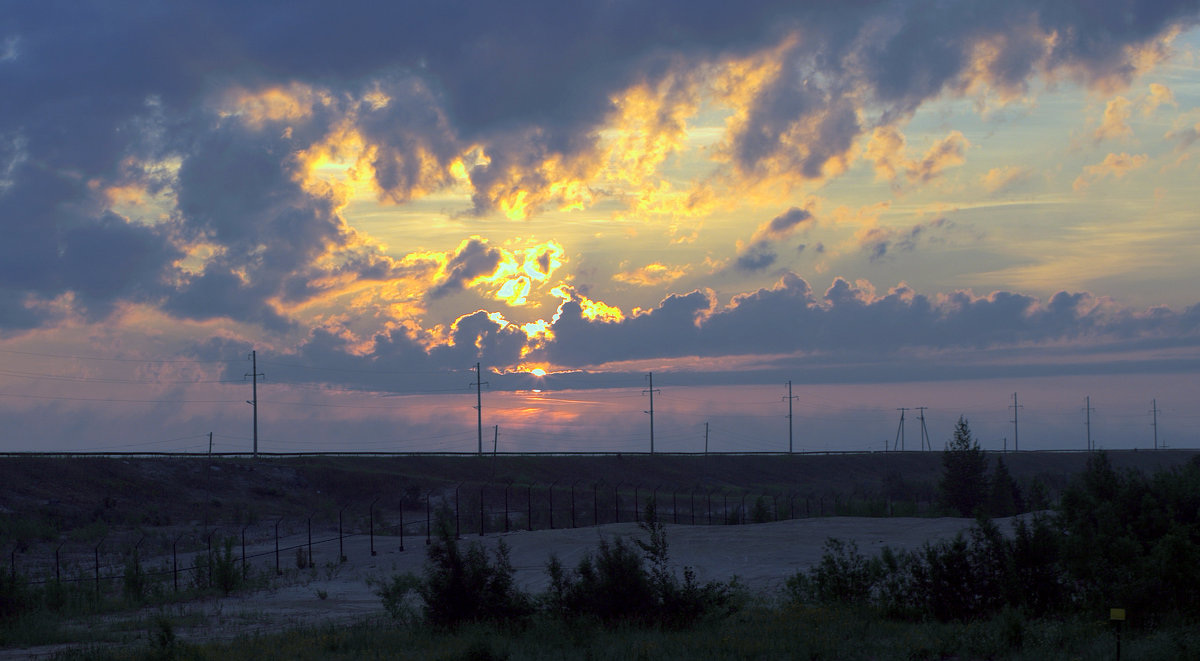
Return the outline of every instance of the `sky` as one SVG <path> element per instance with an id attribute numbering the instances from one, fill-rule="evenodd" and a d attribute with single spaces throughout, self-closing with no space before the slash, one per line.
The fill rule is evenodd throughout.
<path id="1" fill-rule="evenodd" d="M 256 400 L 261 451 L 649 451 L 679 451 L 859 451 L 944 446 L 959 415 L 967 418 L 985 449 L 1079 449 L 1106 448 L 1200 447 L 1200 189 L 1200 3 L 1195 0 L 809 1 L 396 2 L 0 1 L 0 451 L 207 451 L 249 451 Z"/>

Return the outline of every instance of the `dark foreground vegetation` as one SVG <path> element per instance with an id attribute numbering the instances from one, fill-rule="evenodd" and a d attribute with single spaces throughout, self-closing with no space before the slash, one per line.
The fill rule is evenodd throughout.
<path id="1" fill-rule="evenodd" d="M 356 659 L 360 658 L 469 659 L 1098 659 L 1125 659 L 1200 659 L 1200 459 L 1155 474 L 1115 469 L 1106 453 L 1091 454 L 1085 470 L 1062 487 L 1053 509 L 1029 514 L 1004 530 L 989 518 L 1037 508 L 1044 496 L 1019 488 L 1001 462 L 991 463 L 977 448 L 964 419 L 943 454 L 938 500 L 947 511 L 976 513 L 978 521 L 970 533 L 911 552 L 887 550 L 868 558 L 853 545 L 832 538 L 819 565 L 789 578 L 781 595 L 754 595 L 734 582 L 699 583 L 689 569 L 671 566 L 667 536 L 654 502 L 648 502 L 638 538 L 600 544 L 572 567 L 547 557 L 548 591 L 532 595 L 517 588 L 503 543 L 493 553 L 455 538 L 447 512 L 422 574 L 399 574 L 374 586 L 388 614 L 349 626 L 322 626 L 203 644 L 179 641 L 167 612 L 144 621 L 144 643 L 131 647 L 86 647 L 60 652 L 58 659 Z M 0 580 L 0 616 L 9 632 L 23 627 L 19 606 L 32 596 L 7 576 Z M 1112 608 L 1123 609 L 1127 619 L 1117 626 L 1108 619 Z"/>

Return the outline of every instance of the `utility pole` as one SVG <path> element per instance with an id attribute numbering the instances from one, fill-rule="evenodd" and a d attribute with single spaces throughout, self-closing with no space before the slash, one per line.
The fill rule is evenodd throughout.
<path id="1" fill-rule="evenodd" d="M 213 432 L 210 431 L 208 434 L 209 443 L 208 444 L 208 454 L 211 458 L 212 451 L 213 441 Z"/>
<path id="2" fill-rule="evenodd" d="M 901 412 L 899 424 L 897 431 L 896 439 L 893 444 L 893 450 L 895 450 L 898 444 L 901 451 L 905 450 L 905 412 L 911 408 L 904 407 L 895 409 Z"/>
<path id="3" fill-rule="evenodd" d="M 488 382 L 481 382 L 481 364 L 477 362 L 475 369 L 477 373 L 477 378 L 475 384 L 477 392 L 477 405 L 474 407 L 477 411 L 478 445 L 477 451 L 479 455 L 483 455 L 482 442 L 482 415 L 481 392 L 481 386 Z"/>
<path id="4" fill-rule="evenodd" d="M 1087 437 L 1087 447 L 1088 451 L 1092 451 L 1094 449 L 1091 435 L 1090 415 L 1094 408 L 1090 406 L 1090 395 L 1085 397 L 1085 421 Z"/>
<path id="5" fill-rule="evenodd" d="M 785 398 L 788 404 L 788 413 L 787 417 L 789 422 L 789 433 L 788 452 L 789 454 L 793 453 L 793 401 L 799 398 L 792 395 L 792 383 L 789 379 L 787 383 L 788 390 L 788 394 Z"/>
<path id="6" fill-rule="evenodd" d="M 1157 415 L 1158 411 L 1156 403 L 1156 399 L 1152 399 L 1152 411 L 1153 418 L 1152 425 L 1154 432 L 1153 438 L 1154 440 L 1154 449 L 1158 450 L 1158 442 Z"/>
<path id="7" fill-rule="evenodd" d="M 926 449 L 932 451 L 932 445 L 927 430 L 924 412 L 928 407 L 922 406 L 915 409 L 919 411 L 919 418 L 921 426 L 922 446 L 922 450 Z"/>
<path id="8" fill-rule="evenodd" d="M 252 372 L 248 374 L 244 375 L 244 379 L 249 376 L 252 380 L 252 399 L 246 402 L 252 406 L 253 412 L 253 458 L 257 460 L 258 448 L 258 432 L 257 397 L 257 380 L 261 377 L 265 379 L 265 374 L 259 373 L 256 366 L 256 351 L 253 349 L 248 358 L 252 361 Z"/>
<path id="9" fill-rule="evenodd" d="M 497 453 L 498 443 L 498 425 L 494 425 L 494 430 L 493 453 L 493 457 L 495 457 Z"/>
<path id="10" fill-rule="evenodd" d="M 1014 452 L 1019 452 L 1019 438 L 1018 415 L 1018 410 L 1023 406 L 1018 404 L 1017 393 L 1013 392 L 1013 404 L 1009 407 L 1013 409 L 1014 416 L 1012 421 L 1014 425 Z"/>
<path id="11" fill-rule="evenodd" d="M 649 410 L 644 412 L 649 413 L 650 419 L 650 454 L 654 454 L 655 450 L 654 445 L 654 416 L 653 397 L 655 392 L 661 392 L 653 388 L 653 372 L 647 374 L 649 381 L 649 387 L 643 390 L 643 394 L 649 394 L 649 401 L 650 405 Z"/>
<path id="12" fill-rule="evenodd" d="M 704 454 L 707 455 L 709 451 L 709 423 L 707 420 L 705 423 L 704 450 Z"/>

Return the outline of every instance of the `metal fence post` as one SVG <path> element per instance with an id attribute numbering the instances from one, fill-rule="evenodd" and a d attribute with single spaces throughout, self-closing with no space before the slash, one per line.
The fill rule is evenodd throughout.
<path id="1" fill-rule="evenodd" d="M 486 516 L 485 511 L 485 503 L 484 494 L 485 486 L 481 484 L 480 488 L 479 501 L 480 520 L 479 533 L 481 537 L 485 535 L 485 520 Z"/>
<path id="2" fill-rule="evenodd" d="M 373 535 L 374 525 L 373 509 L 380 497 L 376 497 L 369 506 L 369 524 L 370 546 L 370 553 L 372 557 L 377 555 L 374 545 L 374 533 Z"/>
<path id="3" fill-rule="evenodd" d="M 533 531 L 532 502 L 532 493 L 534 482 L 529 484 L 527 490 L 527 527 L 529 531 Z"/>
<path id="4" fill-rule="evenodd" d="M 241 535 L 241 551 L 242 569 L 243 581 L 247 578 L 248 574 L 247 565 L 245 536 L 246 530 L 249 526 L 248 524 L 242 528 Z"/>
<path id="5" fill-rule="evenodd" d="M 348 560 L 344 553 L 344 546 L 343 539 L 344 541 L 343 524 L 343 514 L 348 505 L 342 507 L 339 511 L 338 523 L 339 543 L 339 563 L 344 563 Z"/>
<path id="6" fill-rule="evenodd" d="M 279 526 L 282 521 L 282 517 L 276 521 L 274 527 L 275 555 L 275 569 L 277 575 L 281 575 L 279 552 Z"/>
<path id="7" fill-rule="evenodd" d="M 95 589 L 95 598 L 98 605 L 100 598 L 100 587 L 99 564 L 99 550 L 106 536 L 103 536 L 94 548 Z"/>
<path id="8" fill-rule="evenodd" d="M 402 552 L 405 550 L 404 545 L 404 502 L 402 497 L 399 504 L 399 551 Z"/>

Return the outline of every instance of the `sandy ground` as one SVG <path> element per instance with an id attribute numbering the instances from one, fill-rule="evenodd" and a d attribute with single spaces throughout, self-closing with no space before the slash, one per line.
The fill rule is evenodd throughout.
<path id="1" fill-rule="evenodd" d="M 398 537 L 375 536 L 376 556 L 371 556 L 368 536 L 347 537 L 344 541 L 346 562 L 337 564 L 338 542 L 313 545 L 314 569 L 296 570 L 294 550 L 280 552 L 280 567 L 285 573 L 272 588 L 225 598 L 173 605 L 160 610 L 177 622 L 176 633 L 183 640 L 229 639 L 241 635 L 279 631 L 300 625 L 350 621 L 383 614 L 382 604 L 368 580 L 381 581 L 398 572 L 421 572 L 425 562 L 425 537 L 406 537 L 403 552 Z M 863 554 L 872 555 L 886 545 L 898 550 L 917 548 L 926 542 L 950 537 L 972 526 L 972 519 L 948 518 L 875 518 L 831 517 L 737 526 L 666 525 L 670 556 L 679 574 L 686 565 L 693 568 L 699 581 L 737 579 L 751 591 L 767 597 L 778 594 L 787 577 L 818 562 L 826 539 L 832 537 L 855 542 Z M 645 534 L 632 522 L 589 528 L 527 531 L 464 537 L 463 544 L 480 543 L 491 549 L 502 539 L 509 547 L 517 584 L 526 591 L 541 591 L 548 585 L 544 566 L 552 553 L 571 568 L 603 538 L 645 538 Z M 0 650 L 0 659 L 44 658 L 65 646 Z M 255 560 L 257 568 L 275 570 L 274 541 L 248 548 L 248 553 L 267 553 Z M 302 535 L 281 539 L 282 548 L 305 542 Z M 131 643 L 144 642 L 147 630 L 130 631 Z M 1010 520 L 997 520 L 1002 530 L 1009 531 Z M 160 612 L 156 608 L 139 614 L 144 619 Z"/>

